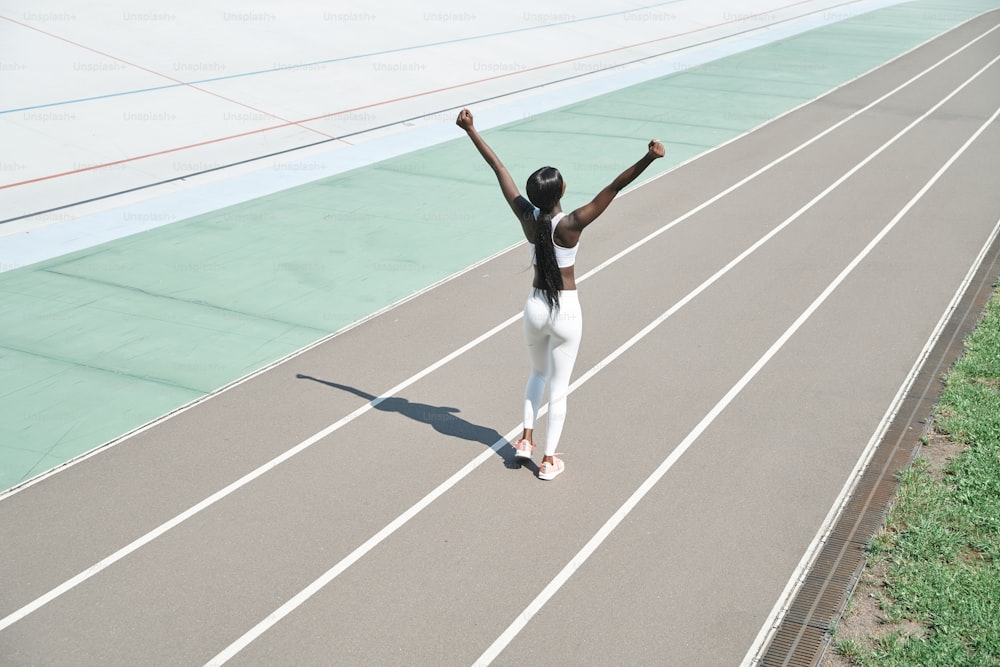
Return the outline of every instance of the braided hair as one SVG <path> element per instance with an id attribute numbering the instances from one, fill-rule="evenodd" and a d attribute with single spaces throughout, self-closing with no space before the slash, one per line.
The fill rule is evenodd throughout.
<path id="1" fill-rule="evenodd" d="M 529 201 L 539 210 L 534 241 L 536 263 L 541 286 L 550 309 L 559 310 L 559 293 L 563 286 L 562 276 L 557 263 L 552 235 L 551 212 L 559 202 L 563 192 L 563 180 L 559 171 L 553 167 L 547 166 L 536 171 L 528 178 L 526 189 Z"/>

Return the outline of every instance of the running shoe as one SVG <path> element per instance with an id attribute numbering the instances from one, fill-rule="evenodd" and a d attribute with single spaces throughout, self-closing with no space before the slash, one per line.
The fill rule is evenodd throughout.
<path id="1" fill-rule="evenodd" d="M 548 481 L 553 479 L 564 471 L 565 465 L 561 459 L 555 458 L 553 463 L 543 462 L 539 467 L 539 471 L 538 475 L 539 479 Z"/>
<path id="2" fill-rule="evenodd" d="M 532 457 L 532 453 L 535 445 L 529 441 L 521 437 L 514 445 L 515 451 L 515 459 L 521 459 L 530 460 Z"/>

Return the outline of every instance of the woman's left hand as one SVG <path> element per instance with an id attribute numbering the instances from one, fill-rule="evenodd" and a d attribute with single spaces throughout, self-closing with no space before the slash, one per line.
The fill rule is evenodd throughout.
<path id="1" fill-rule="evenodd" d="M 463 108 L 459 113 L 457 118 L 456 123 L 460 128 L 468 132 L 469 130 L 473 129 L 474 126 L 472 113 L 467 108 Z"/>

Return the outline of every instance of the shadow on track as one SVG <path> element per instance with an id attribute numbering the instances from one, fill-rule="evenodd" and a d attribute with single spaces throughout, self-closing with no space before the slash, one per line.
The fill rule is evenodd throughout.
<path id="1" fill-rule="evenodd" d="M 457 415 L 459 408 L 416 403 L 401 397 L 394 396 L 385 398 L 372 407 L 383 412 L 394 412 L 420 423 L 427 424 L 443 435 L 481 443 L 489 448 L 505 437 L 493 429 L 468 422 Z M 308 380 L 353 394 L 368 401 L 373 401 L 379 397 L 353 387 L 298 373 L 295 378 Z M 507 468 L 515 469 L 523 466 L 514 459 L 515 450 L 508 442 L 496 452 L 502 459 Z M 533 462 L 525 465 L 537 473 L 537 467 Z"/>

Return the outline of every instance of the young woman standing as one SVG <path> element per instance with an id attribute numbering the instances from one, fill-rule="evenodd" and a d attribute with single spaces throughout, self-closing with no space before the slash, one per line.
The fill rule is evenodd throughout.
<path id="1" fill-rule="evenodd" d="M 557 457 L 556 449 L 566 417 L 566 394 L 582 336 L 582 314 L 577 296 L 574 267 L 580 236 L 584 229 L 604 212 L 619 192 L 638 177 L 655 159 L 663 157 L 665 148 L 658 140 L 649 141 L 645 155 L 598 193 L 591 202 L 567 214 L 562 211 L 561 202 L 566 186 L 559 171 L 552 167 L 543 167 L 532 174 L 526 183 L 527 200 L 521 195 L 504 165 L 474 127 L 473 116 L 467 108 L 459 113 L 456 124 L 468 134 L 481 155 L 496 174 L 503 196 L 520 222 L 525 237 L 531 246 L 534 275 L 533 287 L 524 306 L 524 332 L 531 363 L 531 371 L 525 391 L 523 435 L 514 445 L 517 459 L 531 459 L 534 447 L 533 430 L 546 384 L 549 384 L 549 408 L 544 454 L 539 471 L 539 479 L 551 480 L 565 470 L 565 463 Z"/>

